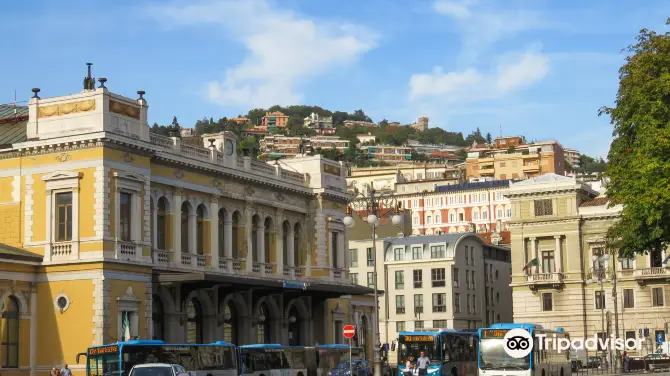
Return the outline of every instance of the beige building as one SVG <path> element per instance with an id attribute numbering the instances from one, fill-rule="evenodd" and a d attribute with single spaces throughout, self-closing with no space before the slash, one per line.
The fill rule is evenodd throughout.
<path id="1" fill-rule="evenodd" d="M 309 138 L 271 135 L 263 138 L 259 143 L 262 156 L 293 157 L 301 153 L 301 144 L 304 151 L 310 148 L 317 149 L 322 149 L 326 150 L 334 148 L 343 153 L 349 146 L 349 141 L 341 139 L 336 136 L 317 136 Z"/>
<path id="2" fill-rule="evenodd" d="M 381 145 L 370 145 L 361 147 L 361 152 L 369 155 L 371 160 L 377 161 L 381 161 L 389 163 L 399 163 L 411 161 L 411 155 L 412 149 L 407 146 Z"/>
<path id="3" fill-rule="evenodd" d="M 647 255 L 639 255 L 633 259 L 622 259 L 605 246 L 604 238 L 608 228 L 618 217 L 622 208 L 619 204 L 609 208 L 607 197 L 600 196 L 591 186 L 571 178 L 554 174 L 547 174 L 540 177 L 513 184 L 507 194 L 513 205 L 513 219 L 508 223 L 512 233 L 512 281 L 515 322 L 529 322 L 551 327 L 563 327 L 573 338 L 585 338 L 605 334 L 629 338 L 644 337 L 644 329 L 648 329 L 650 337 L 645 337 L 645 348 L 636 354 L 651 352 L 656 335 L 662 332 L 668 316 L 668 285 L 670 269 L 662 264 L 667 252 L 653 252 Z M 593 272 L 594 264 L 591 258 L 595 255 L 600 257 L 611 252 L 611 258 L 604 264 L 606 279 L 602 286 L 592 281 L 597 279 Z M 538 259 L 540 265 L 521 271 L 532 259 Z"/>
<path id="4" fill-rule="evenodd" d="M 564 150 L 558 142 L 539 142 L 531 144 L 527 144 L 524 137 L 517 137 L 506 137 L 496 138 L 494 143 L 489 145 L 476 145 L 467 150 L 466 169 L 467 178 L 492 178 L 502 180 L 521 180 L 535 177 L 548 173 L 564 174 L 565 170 Z"/>
<path id="5" fill-rule="evenodd" d="M 380 337 L 382 343 L 391 343 L 397 340 L 399 332 L 428 328 L 453 328 L 458 329 L 477 328 L 500 322 L 510 322 L 512 318 L 512 303 L 510 283 L 510 251 L 506 248 L 485 244 L 475 233 L 448 235 L 381 238 L 376 241 L 376 254 L 371 240 L 349 241 L 350 275 L 354 283 L 370 287 L 374 287 L 374 261 L 376 255 L 378 278 L 378 289 L 386 291 L 380 299 Z M 388 355 L 390 364 L 396 363 L 395 352 Z"/>
<path id="6" fill-rule="evenodd" d="M 460 177 L 460 170 L 443 164 L 431 163 L 405 163 L 392 166 L 365 168 L 359 168 L 355 167 L 349 170 L 349 175 L 347 178 L 347 186 L 350 191 L 356 190 L 361 191 L 365 190 L 368 185 L 372 184 L 375 190 L 382 191 L 392 191 L 396 189 L 396 184 L 410 182 L 426 182 L 429 186 L 433 186 L 437 182 L 451 181 L 456 182 Z"/>
<path id="7" fill-rule="evenodd" d="M 578 150 L 565 148 L 564 150 L 564 154 L 566 165 L 568 164 L 574 168 L 579 168 L 580 166 L 580 156 L 581 154 L 577 151 Z"/>

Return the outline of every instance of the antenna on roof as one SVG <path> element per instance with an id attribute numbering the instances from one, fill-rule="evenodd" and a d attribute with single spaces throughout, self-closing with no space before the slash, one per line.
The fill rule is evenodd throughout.
<path id="1" fill-rule="evenodd" d="M 13 108 L 14 115 L 15 119 L 17 115 L 17 111 L 16 102 L 17 104 L 16 97 L 16 88 L 14 91 Z"/>

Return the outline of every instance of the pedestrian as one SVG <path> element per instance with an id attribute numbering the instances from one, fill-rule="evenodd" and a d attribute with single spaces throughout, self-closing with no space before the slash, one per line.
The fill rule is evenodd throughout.
<path id="1" fill-rule="evenodd" d="M 69 368 L 67 363 L 65 363 L 63 367 L 60 371 L 60 376 L 72 376 L 72 373 L 70 369 Z"/>
<path id="2" fill-rule="evenodd" d="M 418 376 L 426 376 L 427 374 L 427 368 L 430 364 L 430 360 L 426 357 L 425 358 L 425 353 L 422 351 L 420 354 L 420 358 L 417 360 Z"/>
<path id="3" fill-rule="evenodd" d="M 624 371 L 625 373 L 629 373 L 630 371 L 630 358 L 626 351 L 625 350 L 622 356 L 623 358 L 624 367 Z"/>
<path id="4" fill-rule="evenodd" d="M 409 355 L 406 364 L 405 369 L 404 376 L 412 376 L 412 363 L 413 359 L 412 355 Z"/>
<path id="5" fill-rule="evenodd" d="M 60 373 L 56 367 L 53 367 L 50 373 L 50 376 L 60 376 Z"/>

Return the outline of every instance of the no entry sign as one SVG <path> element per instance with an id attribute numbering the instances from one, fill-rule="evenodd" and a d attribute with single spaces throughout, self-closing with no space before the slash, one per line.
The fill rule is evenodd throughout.
<path id="1" fill-rule="evenodd" d="M 343 336 L 348 339 L 350 339 L 354 337 L 355 335 L 355 326 L 353 325 L 345 325 L 343 328 Z"/>

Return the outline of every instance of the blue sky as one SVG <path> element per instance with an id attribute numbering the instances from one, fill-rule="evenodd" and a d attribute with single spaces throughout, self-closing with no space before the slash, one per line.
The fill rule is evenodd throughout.
<path id="1" fill-rule="evenodd" d="M 86 62 L 94 63 L 94 77 L 108 77 L 107 87 L 117 93 L 135 98 L 137 89 L 145 89 L 150 105 L 150 121 L 167 125 L 176 114 L 183 126 L 203 117 L 234 116 L 255 107 L 296 104 L 318 105 L 333 110 L 363 109 L 376 121 L 385 119 L 407 123 L 422 115 L 431 117 L 431 126 L 468 133 L 477 127 L 498 136 L 501 124 L 505 135 L 525 135 L 528 139 L 555 140 L 589 155 L 606 156 L 611 138 L 609 119 L 597 117 L 598 107 L 613 104 L 618 86 L 617 72 L 623 61 L 622 49 L 633 41 L 638 30 L 644 27 L 662 31 L 670 9 L 668 1 L 490 0 L 240 0 L 143 1 L 125 0 L 100 2 L 72 0 L 67 2 L 17 1 L 4 4 L 0 24 L 3 40 L 2 77 L 0 81 L 0 104 L 12 101 L 15 89 L 19 101 L 29 99 L 31 87 L 40 87 L 42 98 L 80 91 Z"/>

